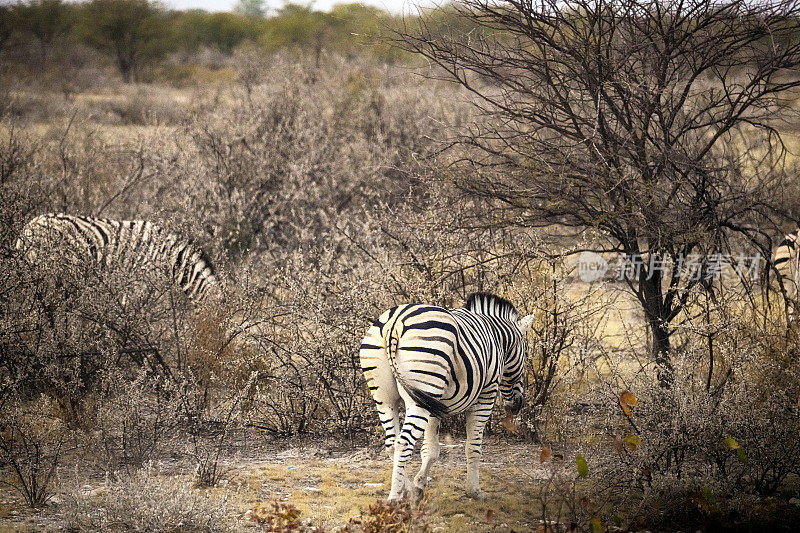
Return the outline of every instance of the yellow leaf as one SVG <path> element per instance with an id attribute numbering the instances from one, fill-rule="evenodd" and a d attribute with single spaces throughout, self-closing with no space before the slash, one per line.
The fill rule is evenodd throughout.
<path id="1" fill-rule="evenodd" d="M 735 439 L 731 437 L 728 437 L 724 439 L 724 443 L 727 448 L 731 450 L 735 450 L 740 448 L 739 444 Z"/>
<path id="2" fill-rule="evenodd" d="M 590 521 L 590 525 L 593 533 L 605 533 L 607 529 L 603 526 L 599 517 L 595 516 Z"/>
<path id="3" fill-rule="evenodd" d="M 631 410 L 629 406 L 621 401 L 620 400 L 620 405 L 625 415 L 630 416 L 631 414 Z"/>
<path id="4" fill-rule="evenodd" d="M 630 406 L 638 406 L 638 401 L 637 397 L 630 392 L 626 390 L 620 394 L 620 403 Z"/>
<path id="5" fill-rule="evenodd" d="M 627 435 L 629 436 L 625 437 L 625 442 L 629 447 L 634 448 L 638 447 L 642 444 L 642 440 L 639 436 L 635 435 Z"/>
<path id="6" fill-rule="evenodd" d="M 551 448 L 547 446 L 543 446 L 541 450 L 540 457 L 540 463 L 542 463 L 546 461 L 551 457 L 552 453 Z"/>
<path id="7" fill-rule="evenodd" d="M 736 451 L 738 461 L 743 464 L 746 464 L 748 461 L 748 459 L 745 451 L 744 448 L 738 448 Z"/>
<path id="8" fill-rule="evenodd" d="M 585 459 L 581 454 L 576 457 L 576 463 L 578 471 L 579 476 L 585 478 L 588 476 L 588 467 L 587 463 Z"/>

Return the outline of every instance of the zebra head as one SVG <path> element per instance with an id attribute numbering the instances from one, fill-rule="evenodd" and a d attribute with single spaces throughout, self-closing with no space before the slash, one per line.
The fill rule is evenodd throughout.
<path id="1" fill-rule="evenodd" d="M 520 319 L 516 308 L 508 301 L 494 294 L 478 293 L 469 295 L 465 307 L 475 313 L 492 316 L 498 319 L 498 323 L 504 359 L 499 386 L 504 406 L 510 414 L 517 414 L 524 405 L 524 382 L 523 378 L 527 351 L 526 335 L 532 324 L 535 314 L 528 315 Z"/>
<path id="2" fill-rule="evenodd" d="M 535 317 L 535 312 L 514 322 L 519 336 L 514 335 L 506 355 L 504 370 L 501 378 L 500 389 L 504 406 L 509 413 L 517 415 L 524 405 L 524 382 L 523 378 L 527 349 L 526 335 Z"/>

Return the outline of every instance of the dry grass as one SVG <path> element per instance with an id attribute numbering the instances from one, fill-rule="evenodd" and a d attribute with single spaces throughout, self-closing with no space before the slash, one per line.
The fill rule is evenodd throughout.
<path id="1" fill-rule="evenodd" d="M 294 504 L 313 524 L 332 529 L 346 525 L 349 519 L 360 514 L 378 499 L 385 499 L 390 485 L 391 461 L 383 457 L 374 457 L 373 448 L 359 448 L 349 451 L 332 451 L 323 445 L 315 448 L 292 448 L 268 453 L 269 458 L 238 459 L 229 463 L 231 470 L 227 480 L 218 487 L 211 489 L 192 489 L 191 477 L 184 474 L 187 465 L 164 466 L 160 474 L 153 471 L 128 482 L 110 484 L 100 479 L 90 482 L 65 479 L 53 502 L 39 513 L 31 513 L 7 491 L 0 491 L 0 531 L 17 530 L 57 529 L 58 521 L 66 519 L 77 520 L 76 511 L 91 526 L 87 517 L 93 506 L 108 506 L 112 499 L 116 510 L 127 508 L 130 519 L 152 507 L 159 494 L 168 494 L 177 507 L 173 510 L 164 500 L 163 518 L 179 516 L 180 506 L 189 502 L 198 505 L 201 499 L 207 501 L 202 508 L 205 517 L 213 516 L 219 529 L 239 529 L 251 525 L 243 518 L 248 510 L 268 509 L 272 500 L 284 501 Z M 462 442 L 444 443 L 442 460 L 432 467 L 430 484 L 421 505 L 430 513 L 429 519 L 436 531 L 487 531 L 502 523 L 517 531 L 536 529 L 541 512 L 538 500 L 540 481 L 548 477 L 548 465 L 538 464 L 539 446 L 502 443 L 495 441 L 485 446 L 482 482 L 488 498 L 484 501 L 476 501 L 466 497 L 464 489 L 465 467 Z M 222 517 L 214 514 L 227 506 L 228 510 Z M 69 504 L 77 495 L 80 505 Z M 143 491 L 137 504 L 136 491 Z M 418 468 L 418 458 L 411 468 Z"/>

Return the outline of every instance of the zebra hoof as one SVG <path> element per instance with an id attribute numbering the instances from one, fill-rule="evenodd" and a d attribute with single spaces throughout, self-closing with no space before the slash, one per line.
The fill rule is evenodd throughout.
<path id="1" fill-rule="evenodd" d="M 476 490 L 470 490 L 467 492 L 467 496 L 471 498 L 476 500 L 481 501 L 485 500 L 487 496 L 485 492 L 483 490 L 479 489 L 474 489 Z"/>
<path id="2" fill-rule="evenodd" d="M 399 501 L 403 500 L 404 496 L 403 494 L 394 494 L 390 493 L 387 499 L 391 502 L 394 501 Z"/>
<path id="3" fill-rule="evenodd" d="M 424 492 L 423 488 L 416 486 L 412 489 L 411 496 L 411 503 L 413 504 L 417 504 L 422 498 L 424 494 Z"/>

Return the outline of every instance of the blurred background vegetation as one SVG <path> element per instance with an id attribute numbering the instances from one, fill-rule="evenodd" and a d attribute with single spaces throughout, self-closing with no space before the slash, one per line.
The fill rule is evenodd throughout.
<path id="1" fill-rule="evenodd" d="M 264 4 L 258 1 L 240 3 L 234 12 L 208 12 L 196 9 L 181 11 L 169 10 L 151 0 L 96 0 L 75 3 L 58 0 L 36 0 L 0 6 L 0 50 L 4 76 L 36 75 L 55 67 L 74 68 L 91 60 L 116 67 L 125 82 L 144 81 L 191 82 L 193 69 L 202 68 L 217 70 L 222 66 L 210 59 L 209 55 L 228 56 L 241 49 L 257 50 L 266 56 L 282 51 L 312 56 L 318 65 L 323 54 L 369 57 L 384 63 L 408 62 L 412 57 L 390 44 L 394 31 L 405 24 L 404 17 L 358 3 L 336 4 L 329 12 L 318 11 L 305 4 L 287 3 L 267 16 Z M 444 26 L 448 23 L 445 16 L 441 21 Z"/>

